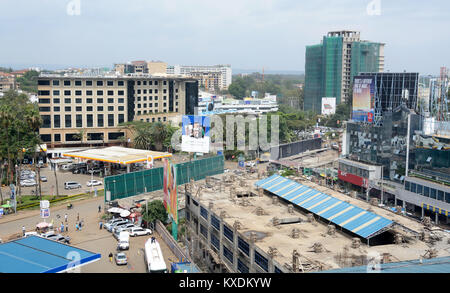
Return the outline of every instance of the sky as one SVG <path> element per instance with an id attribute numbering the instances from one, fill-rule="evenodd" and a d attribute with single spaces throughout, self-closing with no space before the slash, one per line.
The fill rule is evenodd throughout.
<path id="1" fill-rule="evenodd" d="M 319 43 L 329 30 L 360 30 L 362 39 L 385 43 L 385 70 L 418 72 L 422 74 L 438 74 L 441 66 L 450 66 L 449 48 L 450 0 L 338 0 L 334 1 L 306 0 L 0 0 L 0 64 L 17 67 L 35 65 L 85 67 L 111 67 L 116 63 L 138 60 L 162 60 L 169 64 L 198 65 L 231 64 L 233 68 L 243 69 L 304 71 L 305 59 L 305 46 Z"/>

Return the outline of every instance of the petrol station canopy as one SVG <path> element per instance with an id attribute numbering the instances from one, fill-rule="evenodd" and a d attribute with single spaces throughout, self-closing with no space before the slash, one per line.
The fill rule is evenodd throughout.
<path id="1" fill-rule="evenodd" d="M 151 151 L 149 150 L 144 150 L 114 146 L 113 147 L 99 148 L 63 153 L 62 155 L 66 157 L 78 158 L 82 159 L 100 161 L 112 163 L 123 164 L 129 164 L 141 162 L 145 162 L 153 158 L 153 160 L 172 156 L 171 153 Z"/>

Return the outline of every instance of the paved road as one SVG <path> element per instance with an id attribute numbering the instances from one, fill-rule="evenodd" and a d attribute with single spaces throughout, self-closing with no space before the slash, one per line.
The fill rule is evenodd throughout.
<path id="1" fill-rule="evenodd" d="M 114 263 L 110 263 L 108 257 L 110 252 L 115 252 L 117 242 L 112 234 L 103 229 L 99 230 L 99 222 L 102 214 L 98 212 L 98 206 L 101 205 L 103 211 L 103 198 L 92 198 L 86 200 L 74 201 L 74 208 L 68 211 L 65 206 L 51 207 L 51 218 L 47 219 L 47 223 L 54 219 L 55 226 L 59 227 L 64 218 L 64 214 L 68 215 L 69 232 L 62 234 L 67 235 L 71 238 L 71 246 L 102 254 L 101 260 L 81 268 L 81 272 L 92 273 L 100 273 L 104 272 L 111 273 L 135 273 L 146 273 L 143 250 L 145 242 L 149 239 L 149 236 L 131 237 L 130 242 L 130 250 L 125 252 L 129 258 L 129 264 L 125 266 L 118 266 Z M 23 211 L 20 218 L 13 221 L 7 216 L 0 220 L 0 237 L 3 241 L 7 241 L 12 234 L 22 234 L 22 225 L 24 225 L 27 231 L 33 231 L 37 223 L 42 221 L 39 215 L 39 211 Z M 161 239 L 157 233 L 153 233 L 159 242 L 168 267 L 170 269 L 170 260 L 175 260 L 174 256 L 166 244 Z M 75 231 L 75 224 L 78 213 L 80 219 L 84 220 L 85 225 L 82 231 Z M 55 218 L 58 213 L 60 215 L 60 219 Z"/>

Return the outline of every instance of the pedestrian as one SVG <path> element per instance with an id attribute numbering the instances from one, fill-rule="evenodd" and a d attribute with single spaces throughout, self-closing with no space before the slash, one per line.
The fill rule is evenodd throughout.
<path id="1" fill-rule="evenodd" d="M 111 251 L 109 254 L 110 263 L 111 262 L 112 262 L 113 255 Z"/>
<path id="2" fill-rule="evenodd" d="M 99 224 L 99 228 L 101 231 L 103 224 L 100 220 Z"/>
<path id="3" fill-rule="evenodd" d="M 68 220 L 68 216 L 69 215 L 65 214 L 65 221 L 67 224 Z"/>
<path id="4" fill-rule="evenodd" d="M 61 233 L 64 232 L 64 225 L 62 221 L 61 224 L 61 230 L 60 228 Z"/>
<path id="5" fill-rule="evenodd" d="M 76 223 L 76 231 L 80 230 L 79 229 L 78 223 Z"/>
<path id="6" fill-rule="evenodd" d="M 77 213 L 77 223 L 79 220 L 79 213 Z"/>
<path id="7" fill-rule="evenodd" d="M 25 226 L 22 226 L 23 237 L 24 235 L 25 237 Z"/>
<path id="8" fill-rule="evenodd" d="M 98 208 L 98 213 L 102 212 L 101 211 L 101 205 L 99 205 Z"/>
<path id="9" fill-rule="evenodd" d="M 66 232 L 68 232 L 68 223 L 66 226 Z"/>
<path id="10" fill-rule="evenodd" d="M 79 229 L 81 232 L 82 228 L 82 223 L 80 220 L 79 225 Z"/>

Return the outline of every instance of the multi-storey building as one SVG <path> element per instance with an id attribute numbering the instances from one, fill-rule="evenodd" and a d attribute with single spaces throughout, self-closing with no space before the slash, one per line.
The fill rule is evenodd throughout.
<path id="1" fill-rule="evenodd" d="M 120 124 L 128 121 L 163 122 L 170 121 L 177 125 L 181 120 L 181 114 L 194 114 L 194 109 L 198 104 L 198 82 L 193 78 L 156 77 L 148 75 L 137 74 L 124 76 L 100 76 L 94 77 L 72 76 L 41 75 L 38 80 L 39 111 L 44 123 L 39 131 L 43 142 L 56 146 L 78 145 L 85 143 L 92 145 L 118 143 L 120 138 L 128 135 Z M 84 137 L 80 139 L 81 130 L 85 131 Z"/>
<path id="2" fill-rule="evenodd" d="M 176 65 L 172 66 L 167 66 L 167 74 L 184 75 L 197 76 L 197 80 L 205 80 L 205 75 L 210 75 L 212 76 L 206 79 L 218 80 L 215 82 L 216 90 L 220 90 L 227 89 L 232 82 L 232 72 L 231 65 L 226 65 L 204 66 L 191 66 Z"/>
<path id="3" fill-rule="evenodd" d="M 322 97 L 336 97 L 337 104 L 350 98 L 351 90 L 351 84 L 353 77 L 357 75 L 361 72 L 382 72 L 384 69 L 384 43 L 376 43 L 360 40 L 360 33 L 356 31 L 336 31 L 330 32 L 324 37 L 321 44 L 306 47 L 305 72 L 305 94 L 304 109 L 314 111 L 320 114 L 321 108 L 321 101 Z"/>

